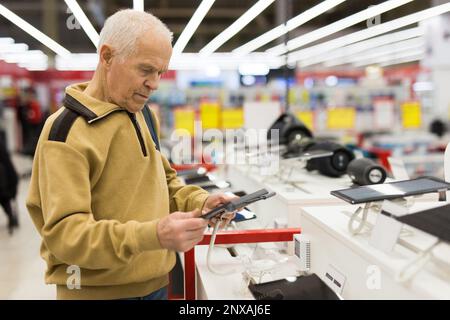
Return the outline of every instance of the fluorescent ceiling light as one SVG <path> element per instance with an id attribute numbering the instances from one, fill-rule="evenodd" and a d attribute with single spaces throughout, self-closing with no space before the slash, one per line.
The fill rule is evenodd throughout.
<path id="1" fill-rule="evenodd" d="M 219 77 L 221 73 L 221 69 L 218 66 L 214 65 L 210 65 L 205 68 L 205 75 L 210 78 L 214 78 Z"/>
<path id="2" fill-rule="evenodd" d="M 335 76 L 328 76 L 325 80 L 326 85 L 332 87 L 333 87 L 337 85 L 339 81 L 337 77 Z"/>
<path id="3" fill-rule="evenodd" d="M 405 30 L 380 36 L 367 40 L 363 41 L 334 50 L 326 52 L 320 55 L 315 56 L 311 58 L 303 60 L 299 62 L 300 67 L 304 67 L 316 64 L 334 60 L 359 53 L 367 50 L 376 48 L 392 43 L 398 42 L 409 39 L 424 36 L 425 32 L 424 28 L 420 27 L 416 27 Z"/>
<path id="4" fill-rule="evenodd" d="M 95 29 L 92 25 L 84 12 L 77 2 L 76 0 L 65 0 L 65 2 L 70 9 L 74 15 L 76 19 L 80 24 L 85 32 L 93 43 L 96 48 L 98 47 L 99 39 L 100 39 L 99 35 Z"/>
<path id="5" fill-rule="evenodd" d="M 144 9 L 144 0 L 133 0 L 133 9 L 135 10 L 142 11 L 143 13 Z"/>
<path id="6" fill-rule="evenodd" d="M 240 74 L 243 75 L 251 75 L 255 76 L 260 75 L 266 75 L 269 73 L 270 69 L 266 64 L 260 63 L 246 63 L 244 64 L 240 64 L 238 68 Z"/>
<path id="7" fill-rule="evenodd" d="M 364 40 L 401 28 L 439 15 L 450 11 L 450 2 L 445 4 L 444 4 L 420 11 L 416 13 L 384 23 L 356 32 L 328 41 L 320 44 L 290 53 L 288 60 L 289 62 L 293 62 L 304 59 L 310 58 L 317 55 L 325 53 L 334 49 L 340 48 L 353 43 Z"/>
<path id="8" fill-rule="evenodd" d="M 203 0 L 186 26 L 173 48 L 173 55 L 177 55 L 183 52 L 184 49 L 199 25 L 206 15 L 215 1 L 216 0 Z"/>
<path id="9" fill-rule="evenodd" d="M 8 63 L 13 63 L 18 65 L 19 67 L 28 69 L 29 71 L 46 70 L 48 67 L 48 56 L 40 50 L 32 50 L 28 51 L 11 53 L 0 53 L 0 60 L 3 60 Z"/>
<path id="10" fill-rule="evenodd" d="M 393 65 L 407 63 L 411 62 L 418 61 L 422 60 L 424 58 L 424 54 L 419 54 L 419 55 L 411 57 L 396 59 L 379 64 L 380 67 L 384 67 Z"/>
<path id="11" fill-rule="evenodd" d="M 0 14 L 26 32 L 40 42 L 49 48 L 56 53 L 60 55 L 67 55 L 71 53 L 69 51 L 40 31 L 24 20 L 8 9 L 4 6 L 0 4 Z"/>
<path id="12" fill-rule="evenodd" d="M 410 2 L 415 0 L 390 0 L 377 5 L 373 6 L 345 18 L 313 31 L 297 37 L 287 42 L 287 45 L 281 44 L 265 51 L 269 53 L 279 55 L 303 46 L 345 29 L 356 24 L 376 16 Z"/>
<path id="13" fill-rule="evenodd" d="M 5 53 L 18 53 L 27 51 L 29 47 L 28 46 L 28 45 L 21 43 L 13 43 L 15 44 L 3 45 L 0 48 L 0 54 Z"/>
<path id="14" fill-rule="evenodd" d="M 21 63 L 17 65 L 22 68 L 26 68 L 29 71 L 44 71 L 48 69 L 48 63 L 46 62 L 40 63 Z"/>
<path id="15" fill-rule="evenodd" d="M 214 53 L 205 57 L 197 53 L 183 53 L 171 58 L 169 69 L 172 70 L 205 70 L 205 66 L 212 65 L 216 66 L 222 70 L 238 70 L 239 66 L 245 64 L 263 64 L 270 68 L 275 68 L 281 63 L 280 61 L 281 57 L 270 56 L 264 53 L 258 53 L 254 52 L 244 56 L 238 56 L 232 53 Z"/>
<path id="16" fill-rule="evenodd" d="M 396 61 L 404 59 L 408 59 L 422 57 L 425 53 L 425 49 L 421 48 L 414 51 L 409 51 L 401 53 L 395 54 L 388 53 L 384 56 L 378 58 L 356 63 L 353 64 L 354 67 L 359 67 L 374 64 L 388 63 L 389 62 Z"/>
<path id="17" fill-rule="evenodd" d="M 420 82 L 419 80 L 419 82 L 415 82 L 413 85 L 413 90 L 417 92 L 426 91 L 431 91 L 435 88 L 434 87 L 432 82 L 424 81 Z"/>
<path id="18" fill-rule="evenodd" d="M 38 67 L 32 66 L 25 66 L 25 68 L 29 71 L 46 71 L 48 68 L 49 67 L 44 65 L 42 66 L 36 66 Z"/>
<path id="19" fill-rule="evenodd" d="M 28 51 L 19 53 L 4 53 L 0 54 L 0 59 L 4 60 L 9 63 L 25 63 L 30 62 L 43 61 L 47 62 L 48 60 L 48 56 L 41 51 L 39 50 L 30 50 L 32 51 Z"/>
<path id="20" fill-rule="evenodd" d="M 255 4 L 231 25 L 221 33 L 217 36 L 209 43 L 205 47 L 200 50 L 200 53 L 205 54 L 210 54 L 217 50 L 221 46 L 227 41 L 235 35 L 263 11 L 271 4 L 276 0 L 260 0 Z"/>
<path id="21" fill-rule="evenodd" d="M 348 0 L 326 0 L 311 8 L 291 19 L 285 24 L 280 25 L 265 33 L 251 41 L 233 50 L 233 52 L 241 54 L 247 54 L 276 39 L 309 21 L 323 13 L 329 10 L 343 2 Z"/>
<path id="22" fill-rule="evenodd" d="M 14 43 L 14 39 L 9 37 L 2 37 L 4 38 L 0 38 L 0 45 L 3 45 L 1 46 L 5 45 L 12 44 Z"/>
<path id="23" fill-rule="evenodd" d="M 55 69 L 59 70 L 92 71 L 96 69 L 98 62 L 98 55 L 95 53 L 82 53 L 80 54 L 72 54 L 71 56 L 67 57 L 56 56 L 55 63 Z"/>
<path id="24" fill-rule="evenodd" d="M 3 60 L 7 63 L 12 63 L 17 64 L 20 68 L 25 68 L 31 71 L 38 70 L 46 70 L 48 67 L 48 56 L 40 50 L 28 50 L 28 45 L 21 43 L 16 44 L 11 37 L 12 44 L 10 40 L 3 42 L 9 44 L 0 45 L 0 60 Z"/>
<path id="25" fill-rule="evenodd" d="M 18 64 L 19 67 L 28 69 L 30 71 L 43 71 L 47 70 L 48 66 L 48 63 L 44 62 L 45 63 L 22 63 Z"/>
<path id="26" fill-rule="evenodd" d="M 215 69 L 226 70 L 238 70 L 239 65 L 244 64 L 263 64 L 271 68 L 275 65 L 280 64 L 281 57 L 277 57 L 269 56 L 264 53 L 253 53 L 243 57 L 238 57 L 231 53 L 214 53 L 206 57 L 202 57 L 199 53 L 183 53 L 176 56 L 172 57 L 169 67 L 170 70 L 204 70 L 210 66 L 214 66 Z M 67 57 L 56 56 L 55 63 L 56 70 L 95 70 L 98 63 L 98 55 L 95 53 L 84 53 L 82 54 L 72 54 Z"/>
<path id="27" fill-rule="evenodd" d="M 368 52 L 364 54 L 350 55 L 344 58 L 333 60 L 335 61 L 330 61 L 324 64 L 327 67 L 335 66 L 350 63 L 356 63 L 356 62 L 368 60 L 387 55 L 421 48 L 424 48 L 425 44 L 424 40 L 420 38 L 415 38 L 407 40 L 388 45 L 381 46 Z"/>

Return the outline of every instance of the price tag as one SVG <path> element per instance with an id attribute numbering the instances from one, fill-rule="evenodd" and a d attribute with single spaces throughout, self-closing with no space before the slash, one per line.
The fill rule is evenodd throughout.
<path id="1" fill-rule="evenodd" d="M 388 254 L 392 251 L 395 245 L 396 244 L 402 228 L 402 223 L 384 214 L 380 213 L 379 212 L 375 226 L 372 230 L 370 239 L 369 244 L 378 249 Z M 383 201 L 382 210 L 383 210 L 395 216 L 399 216 L 404 215 L 408 212 L 406 207 L 388 200 Z"/>

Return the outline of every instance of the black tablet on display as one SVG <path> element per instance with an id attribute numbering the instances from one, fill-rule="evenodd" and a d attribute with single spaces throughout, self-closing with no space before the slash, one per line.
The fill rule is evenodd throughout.
<path id="1" fill-rule="evenodd" d="M 379 201 L 387 199 L 392 199 L 429 193 L 437 192 L 441 190 L 450 190 L 450 184 L 444 181 L 434 177 L 421 177 L 414 179 L 395 182 L 358 187 L 340 190 L 331 191 L 331 194 L 339 198 L 352 204 L 357 204 L 376 201 Z"/>
<path id="2" fill-rule="evenodd" d="M 308 275 L 297 277 L 293 279 L 284 279 L 258 284 L 250 284 L 249 289 L 256 300 L 340 300 L 341 298 L 332 290 L 328 287 L 326 283 L 315 274 Z"/>
<path id="3" fill-rule="evenodd" d="M 450 205 L 445 205 L 434 208 L 410 214 L 408 214 L 394 218 L 399 221 L 435 236 L 442 240 L 450 243 Z"/>

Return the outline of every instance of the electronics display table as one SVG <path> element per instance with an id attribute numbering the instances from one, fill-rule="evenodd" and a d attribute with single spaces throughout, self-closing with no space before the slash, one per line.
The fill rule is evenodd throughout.
<path id="1" fill-rule="evenodd" d="M 211 260 L 213 267 L 219 271 L 235 271 L 230 274 L 224 275 L 218 275 L 210 272 L 207 266 L 205 258 L 208 250 L 208 246 L 200 246 L 196 248 L 197 290 L 197 299 L 202 300 L 210 299 L 225 300 L 245 300 L 254 299 L 247 286 L 247 284 L 242 273 L 245 269 L 245 264 L 241 258 L 237 257 L 233 257 L 227 249 L 219 246 L 214 248 L 213 256 Z M 297 275 L 297 265 L 295 261 L 296 257 L 292 256 L 288 256 L 278 255 L 277 258 L 284 262 L 277 264 L 273 271 L 262 276 L 263 281 L 269 281 Z M 254 245 L 238 245 L 240 256 L 246 254 L 251 255 L 254 249 Z M 259 258 L 267 258 L 266 253 L 262 252 Z"/>
<path id="2" fill-rule="evenodd" d="M 367 233 L 352 237 L 347 229 L 350 214 L 356 210 L 357 206 L 347 205 L 341 200 L 331 195 L 330 191 L 351 187 L 350 179 L 346 176 L 339 178 L 329 178 L 314 172 L 307 172 L 301 169 L 295 170 L 291 177 L 297 187 L 291 184 L 262 176 L 256 171 L 243 166 L 229 166 L 221 176 L 231 182 L 234 190 L 243 190 L 249 193 L 261 188 L 278 193 L 273 199 L 252 204 L 248 207 L 257 214 L 257 219 L 237 223 L 237 228 L 243 230 L 273 228 L 275 219 L 285 220 L 288 227 L 301 227 L 302 233 L 311 238 L 312 262 L 311 272 L 316 273 L 323 281 L 330 264 L 346 276 L 342 294 L 344 299 L 450 299 L 450 275 L 443 274 L 442 269 L 431 262 L 407 284 L 394 282 L 394 274 L 415 257 L 417 254 L 397 244 L 392 254 L 387 254 L 369 245 Z M 218 270 L 227 270 L 236 269 L 232 275 L 217 275 L 210 272 L 206 264 L 207 246 L 196 248 L 197 292 L 197 299 L 253 299 L 245 284 L 242 274 L 243 263 L 241 257 L 255 246 L 246 244 L 234 246 L 238 257 L 233 257 L 229 250 L 223 247 L 215 247 L 211 262 Z M 263 279 L 267 281 L 295 275 L 297 268 L 292 243 L 289 243 L 287 259 L 292 262 L 292 268 L 280 269 L 277 275 L 271 273 L 271 279 Z M 430 194 L 416 198 L 412 212 L 444 204 L 437 202 L 438 194 Z M 436 239 L 415 229 L 414 235 L 409 238 L 417 247 L 425 249 Z M 380 269 L 381 279 L 380 289 L 375 289 L 369 286 L 372 268 Z M 450 261 L 450 246 L 444 245 L 437 246 L 435 250 Z M 258 245 L 262 251 L 275 250 L 281 246 L 273 243 L 262 243 Z M 369 214 L 369 221 L 374 221 L 376 214 Z"/>
<path id="3" fill-rule="evenodd" d="M 349 177 L 345 176 L 338 178 L 332 178 L 326 177 L 315 172 L 307 172 L 302 169 L 295 169 L 290 178 L 291 183 L 286 183 L 275 177 L 266 177 L 259 174 L 256 168 L 249 169 L 244 166 L 229 166 L 226 177 L 232 184 L 235 189 L 241 189 L 247 192 L 253 191 L 259 188 L 265 188 L 270 191 L 277 192 L 276 196 L 268 201 L 256 203 L 251 207 L 258 216 L 258 219 L 264 227 L 273 227 L 273 221 L 277 218 L 286 220 L 289 227 L 297 227 L 301 226 L 299 207 L 316 206 L 326 206 L 340 204 L 343 201 L 329 194 L 333 190 L 347 188 L 351 186 L 351 181 Z"/>
<path id="4" fill-rule="evenodd" d="M 353 236 L 348 232 L 347 227 L 350 214 L 355 211 L 356 206 L 347 205 L 327 207 L 312 207 L 302 208 L 302 234 L 309 238 L 311 245 L 311 272 L 315 273 L 324 281 L 331 266 L 345 277 L 342 294 L 344 299 L 450 299 L 450 245 L 444 243 L 439 245 L 432 251 L 437 260 L 430 261 L 412 278 L 408 282 L 402 283 L 395 281 L 395 274 L 417 256 L 417 254 L 397 243 L 392 252 L 388 254 L 374 247 L 369 244 L 369 233 Z M 404 229 L 410 230 L 409 235 L 402 236 L 403 240 L 422 250 L 430 246 L 437 239 L 416 229 L 405 226 Z M 414 212 L 438 206 L 445 203 L 434 202 L 430 203 L 420 202 L 413 205 L 409 212 Z M 369 222 L 375 223 L 376 215 L 372 212 L 369 216 Z M 378 285 L 373 286 L 375 280 Z"/>
<path id="5" fill-rule="evenodd" d="M 332 178 L 324 176 L 316 172 L 309 172 L 300 168 L 293 170 L 289 184 L 275 177 L 269 177 L 263 176 L 259 173 L 257 168 L 251 168 L 244 166 L 229 166 L 224 175 L 232 184 L 233 188 L 248 192 L 252 192 L 260 188 L 264 188 L 270 191 L 277 192 L 276 196 L 268 201 L 257 203 L 251 206 L 252 210 L 257 214 L 260 227 L 265 227 L 272 228 L 274 219 L 279 219 L 286 220 L 288 227 L 302 227 L 301 221 L 300 208 L 315 206 L 326 206 L 341 205 L 343 201 L 329 193 L 332 191 L 352 187 L 351 179 L 347 175 L 337 178 Z M 432 194 L 424 195 L 416 198 L 416 201 L 423 202 L 438 201 L 438 194 Z M 388 179 L 387 182 L 392 181 Z"/>

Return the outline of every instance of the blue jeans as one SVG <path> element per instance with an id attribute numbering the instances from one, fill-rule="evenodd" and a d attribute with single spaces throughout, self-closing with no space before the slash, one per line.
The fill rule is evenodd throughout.
<path id="1" fill-rule="evenodd" d="M 153 292 L 146 296 L 140 297 L 129 298 L 121 299 L 122 300 L 167 300 L 168 298 L 168 292 L 166 287 L 164 287 L 154 292 Z"/>

